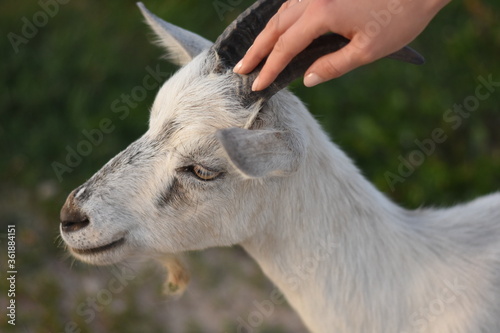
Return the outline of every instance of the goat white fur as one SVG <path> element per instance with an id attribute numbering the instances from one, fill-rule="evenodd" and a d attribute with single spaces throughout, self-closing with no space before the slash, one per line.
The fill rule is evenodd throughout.
<path id="1" fill-rule="evenodd" d="M 153 257 L 216 246 L 241 245 L 259 264 L 267 276 L 279 287 L 311 332 L 382 333 L 408 333 L 412 332 L 453 333 L 500 333 L 500 194 L 494 194 L 448 209 L 422 209 L 409 212 L 391 202 L 365 179 L 347 156 L 331 141 L 299 100 L 287 90 L 280 91 L 264 104 L 245 109 L 234 94 L 235 75 L 229 70 L 223 73 L 214 73 L 218 58 L 206 50 L 212 44 L 201 37 L 159 20 L 142 7 L 149 23 L 179 64 L 184 65 L 160 90 L 152 108 L 149 129 L 142 137 L 113 159 L 88 181 L 71 194 L 63 209 L 65 217 L 85 214 L 86 221 L 83 227 L 67 224 L 61 226 L 61 235 L 76 258 L 95 264 L 107 264 L 120 261 L 137 253 Z M 220 175 L 211 181 L 200 180 L 193 173 L 192 165 L 198 165 Z"/>

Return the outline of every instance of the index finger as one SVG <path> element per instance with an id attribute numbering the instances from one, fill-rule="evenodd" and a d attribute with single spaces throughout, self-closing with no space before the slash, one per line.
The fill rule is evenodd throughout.
<path id="1" fill-rule="evenodd" d="M 294 24 L 303 12 L 305 7 L 299 8 L 298 3 L 295 5 L 289 6 L 287 1 L 274 16 L 270 20 L 254 41 L 253 45 L 250 47 L 245 55 L 235 67 L 234 72 L 241 74 L 246 74 L 252 71 L 263 59 L 269 55 L 279 38 L 290 26 Z"/>
<path id="2" fill-rule="evenodd" d="M 313 13 L 306 10 L 302 16 L 293 24 L 279 37 L 263 67 L 255 81 L 252 90 L 257 91 L 262 90 L 269 86 L 276 78 L 279 74 L 297 54 L 304 50 L 314 39 L 327 32 L 328 28 L 321 23 L 321 21 L 314 17 Z"/>

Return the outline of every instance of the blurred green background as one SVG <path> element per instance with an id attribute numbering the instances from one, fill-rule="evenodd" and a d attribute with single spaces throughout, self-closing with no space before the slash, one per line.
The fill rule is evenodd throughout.
<path id="1" fill-rule="evenodd" d="M 163 272 L 151 263 L 130 263 L 125 267 L 135 273 L 126 288 L 98 307 L 92 308 L 88 297 L 104 297 L 106 285 L 115 275 L 112 269 L 89 267 L 66 258 L 58 240 L 58 212 L 68 193 L 88 178 L 108 160 L 142 134 L 147 128 L 148 110 L 158 89 L 149 90 L 143 100 L 129 108 L 126 118 L 112 112 L 112 103 L 142 83 L 149 67 L 172 73 L 176 68 L 161 60 L 162 50 L 149 44 L 152 36 L 133 1 L 61 1 L 56 10 L 35 1 L 0 1 L 1 55 L 0 71 L 4 86 L 0 91 L 0 284 L 0 330 L 19 332 L 236 332 L 241 318 L 246 319 L 255 309 L 254 300 L 264 300 L 274 288 L 241 249 L 217 249 L 189 255 L 188 262 L 194 279 L 187 293 L 178 301 L 167 301 L 160 294 Z M 424 205 L 442 206 L 456 203 L 498 190 L 500 186 L 500 87 L 491 87 L 488 98 L 478 99 L 476 89 L 483 79 L 500 82 L 500 2 L 491 0 L 452 1 L 411 45 L 426 57 L 427 64 L 419 67 L 383 59 L 333 81 L 308 90 L 296 81 L 291 88 L 302 99 L 332 137 L 353 159 L 367 177 L 392 199 L 410 209 Z M 226 0 L 206 1 L 145 1 L 148 8 L 164 19 L 213 40 L 251 1 Z M 15 224 L 17 232 L 17 326 L 6 324 L 5 308 L 7 301 L 6 262 L 7 224 Z M 57 176 L 53 163 L 64 163 L 69 150 L 77 148 L 87 132 L 97 128 L 106 117 L 114 127 L 75 166 Z M 267 317 L 254 332 L 303 332 L 300 322 L 284 304 Z M 436 129 L 444 132 L 446 139 L 427 152 L 415 141 L 428 143 Z M 475 110 L 451 121 L 449 110 L 465 103 Z M 39 23 L 33 31 L 26 22 Z M 417 164 L 408 171 L 407 161 Z"/>

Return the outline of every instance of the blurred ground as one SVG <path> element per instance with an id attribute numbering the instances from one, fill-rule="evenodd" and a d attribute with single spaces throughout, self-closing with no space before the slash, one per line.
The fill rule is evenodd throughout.
<path id="1" fill-rule="evenodd" d="M 157 90 L 151 90 L 124 115 L 111 112 L 114 102 L 140 84 L 151 68 L 171 73 L 176 70 L 161 59 L 161 50 L 149 43 L 151 35 L 133 1 L 68 1 L 55 7 L 46 7 L 50 1 L 0 2 L 1 51 L 0 76 L 4 82 L 0 94 L 0 309 L 6 308 L 8 284 L 6 279 L 7 225 L 16 224 L 18 273 L 16 282 L 17 327 L 7 324 L 3 310 L 0 331 L 7 332 L 235 332 L 242 321 L 263 319 L 255 332 L 305 332 L 296 316 L 285 303 L 264 314 L 257 304 L 267 299 L 274 288 L 257 266 L 240 248 L 216 249 L 190 254 L 186 258 L 192 274 L 192 282 L 185 295 L 175 302 L 160 295 L 163 271 L 152 262 L 135 262 L 115 267 L 90 267 L 67 258 L 58 240 L 58 212 L 69 191 L 87 179 L 108 160 L 142 134 L 147 128 L 148 111 Z M 409 208 L 425 205 L 448 205 L 498 190 L 500 186 L 500 88 L 491 85 L 487 98 L 479 98 L 476 89 L 486 81 L 500 82 L 500 26 L 500 2 L 491 0 L 452 1 L 412 45 L 427 58 L 425 66 L 414 66 L 383 60 L 355 71 L 335 81 L 308 90 L 298 82 L 290 88 L 301 97 L 332 137 L 356 162 L 365 175 L 394 200 Z M 150 1 L 145 4 L 161 17 L 213 40 L 251 1 L 165 1 Z M 64 163 L 69 151 L 76 149 L 87 133 L 99 127 L 103 119 L 110 119 L 114 128 L 67 172 L 58 172 L 53 163 Z M 474 110 L 462 115 L 448 111 L 461 106 Z M 111 292 L 110 281 L 122 281 L 118 292 Z M 447 139 L 435 141 L 435 130 L 442 130 Z M 38 25 L 30 30 L 29 23 Z"/>

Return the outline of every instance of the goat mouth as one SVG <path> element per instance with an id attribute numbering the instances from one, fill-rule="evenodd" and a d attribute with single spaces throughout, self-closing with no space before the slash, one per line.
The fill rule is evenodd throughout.
<path id="1" fill-rule="evenodd" d="M 125 242 L 125 238 L 123 237 L 119 239 L 105 245 L 98 247 L 86 249 L 82 249 L 72 248 L 70 249 L 75 253 L 81 255 L 89 255 L 101 253 L 115 248 L 121 246 Z"/>

